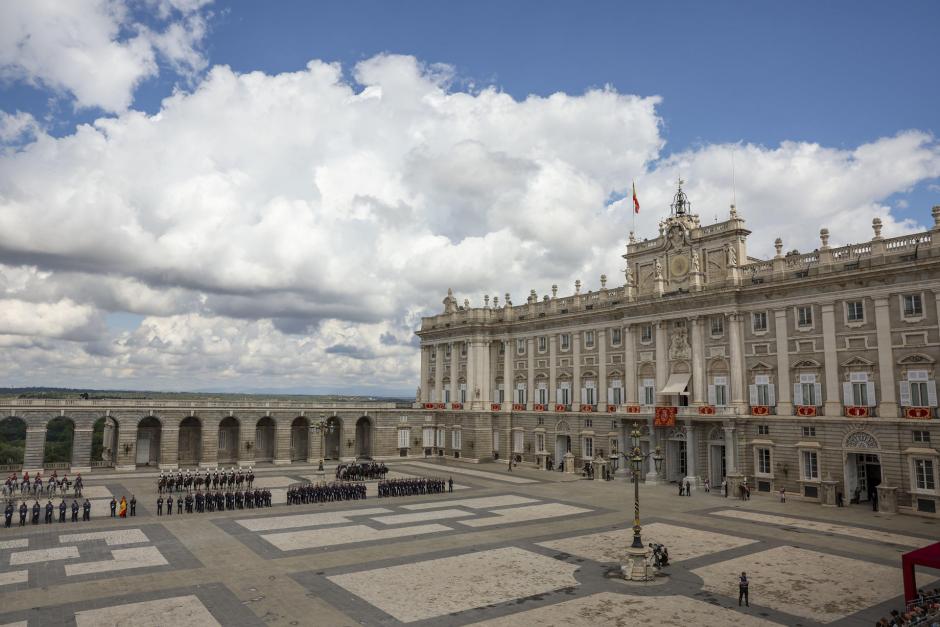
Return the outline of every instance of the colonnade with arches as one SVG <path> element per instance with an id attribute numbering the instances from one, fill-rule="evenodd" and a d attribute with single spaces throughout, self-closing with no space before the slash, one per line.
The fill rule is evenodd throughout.
<path id="1" fill-rule="evenodd" d="M 338 460 L 372 456 L 376 449 L 376 422 L 374 416 L 358 413 L 309 416 L 301 414 L 215 412 L 163 413 L 149 411 L 144 414 L 109 410 L 104 415 L 80 411 L 51 413 L 21 410 L 0 419 L 0 471 L 37 470 L 78 472 L 100 467 L 121 469 L 199 467 L 207 468 L 230 465 L 316 463 L 320 460 Z"/>

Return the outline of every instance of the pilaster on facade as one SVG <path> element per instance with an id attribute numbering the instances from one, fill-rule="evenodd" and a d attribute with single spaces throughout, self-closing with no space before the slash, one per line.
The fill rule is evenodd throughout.
<path id="1" fill-rule="evenodd" d="M 532 410 L 535 402 L 535 338 L 531 336 L 526 339 L 527 363 L 527 379 L 526 410 Z"/>
<path id="2" fill-rule="evenodd" d="M 423 403 L 431 401 L 428 386 L 430 359 L 429 354 L 432 349 L 431 347 L 421 347 L 420 354 L 420 393 L 419 398 L 415 399 L 419 402 Z"/>
<path id="3" fill-rule="evenodd" d="M 581 396 L 581 332 L 572 332 L 572 339 L 572 402 L 575 407 L 579 406 L 582 401 Z"/>
<path id="4" fill-rule="evenodd" d="M 435 381 L 434 396 L 431 400 L 434 402 L 439 403 L 443 402 L 443 388 L 444 360 L 444 346 L 441 342 L 433 346 L 433 350 L 435 350 Z"/>
<path id="5" fill-rule="evenodd" d="M 692 337 L 692 404 L 694 406 L 703 406 L 707 401 L 705 392 L 706 361 L 703 327 L 704 322 L 701 316 L 695 316 L 691 317 Z"/>
<path id="6" fill-rule="evenodd" d="M 842 404 L 840 398 L 841 388 L 839 374 L 839 367 L 836 340 L 835 315 L 835 305 L 831 303 L 823 303 L 820 308 L 821 312 L 823 336 L 825 383 L 825 415 L 830 416 L 840 416 L 842 412 Z"/>
<path id="7" fill-rule="evenodd" d="M 557 335 L 553 333 L 549 335 L 549 382 L 548 384 L 549 406 L 553 406 L 557 397 Z"/>
<path id="8" fill-rule="evenodd" d="M 624 360 L 624 392 L 627 405 L 635 405 L 637 402 L 637 375 L 636 360 L 635 333 L 635 326 L 627 324 L 623 328 L 623 338 L 625 359 Z"/>
<path id="9" fill-rule="evenodd" d="M 727 317 L 731 370 L 729 380 L 731 384 L 731 405 L 742 411 L 746 406 L 747 400 L 744 394 L 745 386 L 745 377 L 746 371 L 743 353 L 744 352 L 742 326 L 744 317 L 738 313 L 731 313 Z"/>
<path id="10" fill-rule="evenodd" d="M 776 351 L 777 379 L 776 391 L 777 411 L 778 415 L 791 415 L 793 411 L 790 375 L 789 344 L 787 318 L 787 312 L 785 308 L 774 309 Z"/>
<path id="11" fill-rule="evenodd" d="M 514 361 L 514 348 L 512 339 L 507 338 L 504 342 L 504 348 L 503 401 L 501 408 L 506 413 L 511 412 L 514 399 L 514 373 L 513 369 Z"/>
<path id="12" fill-rule="evenodd" d="M 452 342 L 450 348 L 450 390 L 449 401 L 451 404 L 459 400 L 459 376 L 460 342 Z M 440 402 L 444 402 L 443 396 Z"/>
<path id="13" fill-rule="evenodd" d="M 608 389 L 607 366 L 607 331 L 604 327 L 597 330 L 596 342 L 598 347 L 598 367 L 597 398 L 596 402 L 600 405 L 605 404 L 611 400 L 607 398 Z"/>
<path id="14" fill-rule="evenodd" d="M 661 395 L 660 392 L 665 386 L 667 382 L 669 373 L 669 365 L 667 351 L 667 328 L 669 321 L 662 320 L 656 323 L 655 332 L 656 337 L 655 356 L 655 372 L 656 374 L 655 387 L 656 404 L 665 406 L 668 402 L 668 396 Z"/>
<path id="15" fill-rule="evenodd" d="M 894 373 L 894 361 L 892 345 L 889 303 L 888 298 L 876 298 L 874 302 L 878 355 L 878 366 L 880 390 L 880 402 L 878 408 L 878 416 L 884 418 L 894 418 L 899 416 Z"/>

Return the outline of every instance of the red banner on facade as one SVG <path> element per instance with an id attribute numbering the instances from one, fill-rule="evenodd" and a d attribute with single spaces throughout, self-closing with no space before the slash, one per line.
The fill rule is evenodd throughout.
<path id="1" fill-rule="evenodd" d="M 851 417 L 867 417 L 869 414 L 869 407 L 853 406 L 846 406 L 845 409 L 846 416 Z"/>
<path id="2" fill-rule="evenodd" d="M 579 408 L 580 413 L 581 412 L 594 412 L 596 408 L 592 405 L 588 404 L 581 404 Z"/>
<path id="3" fill-rule="evenodd" d="M 455 410 L 459 410 L 464 408 L 463 407 L 462 403 L 456 402 L 451 404 L 451 408 Z"/>
<path id="4" fill-rule="evenodd" d="M 562 404 L 555 404 L 554 407 L 554 411 L 557 412 L 562 412 L 566 411 L 566 405 Z"/>
<path id="5" fill-rule="evenodd" d="M 764 416 L 769 415 L 770 411 L 768 406 L 751 406 L 751 414 L 757 416 Z"/>
<path id="6" fill-rule="evenodd" d="M 714 415 L 716 412 L 715 407 L 705 405 L 707 406 L 699 406 L 698 411 L 699 415 Z"/>
<path id="7" fill-rule="evenodd" d="M 906 418 L 915 419 L 929 419 L 931 416 L 931 412 L 930 408 L 922 407 L 907 407 L 904 414 Z"/>
<path id="8" fill-rule="evenodd" d="M 615 413 L 617 410 L 617 406 L 613 404 L 608 404 L 607 407 L 607 412 L 610 413 Z"/>
<path id="9" fill-rule="evenodd" d="M 655 407 L 654 422 L 654 426 L 667 427 L 672 427 L 676 425 L 677 407 L 660 407 Z"/>
<path id="10" fill-rule="evenodd" d="M 805 417 L 812 417 L 817 415 L 817 406 L 797 406 L 797 415 Z"/>
<path id="11" fill-rule="evenodd" d="M 515 403 L 512 407 L 513 411 L 524 411 L 525 409 L 525 404 Z"/>
<path id="12" fill-rule="evenodd" d="M 637 405 L 630 405 L 626 407 L 626 412 L 629 414 L 637 414 L 641 413 L 641 407 Z"/>
<path id="13" fill-rule="evenodd" d="M 491 411 L 500 411 L 501 409 L 501 404 L 499 403 L 492 403 L 491 406 Z"/>
<path id="14" fill-rule="evenodd" d="M 545 404 L 538 403 L 534 405 L 534 410 L 537 411 L 547 411 L 547 408 Z"/>

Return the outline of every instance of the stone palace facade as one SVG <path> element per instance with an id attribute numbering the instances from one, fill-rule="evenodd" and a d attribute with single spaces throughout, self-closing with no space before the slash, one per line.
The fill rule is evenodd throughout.
<path id="1" fill-rule="evenodd" d="M 604 460 L 624 474 L 622 456 L 635 422 L 641 427 L 643 453 L 660 449 L 665 459 L 659 473 L 650 459 L 645 481 L 727 482 L 733 491 L 744 480 L 757 493 L 784 490 L 791 496 L 833 505 L 840 492 L 845 500 L 879 498 L 881 509 L 935 516 L 940 504 L 940 433 L 935 376 L 940 353 L 940 207 L 933 207 L 931 231 L 884 239 L 876 218 L 870 242 L 830 248 L 827 228 L 820 231 L 820 246 L 811 253 L 786 252 L 778 238 L 772 260 L 747 257 L 747 228 L 733 206 L 727 221 L 702 226 L 681 187 L 656 239 L 627 243 L 623 284 L 611 287 L 602 275 L 599 290 L 584 292 L 578 280 L 571 296 L 530 294 L 523 304 L 486 297 L 482 307 L 461 306 L 449 292 L 441 314 L 422 319 L 420 387 L 415 404 L 371 403 L 322 404 L 284 401 L 0 400 L 0 415 L 26 424 L 25 453 L 22 468 L 56 467 L 44 461 L 45 430 L 52 419 L 65 419 L 74 427 L 71 469 L 111 466 L 119 468 L 314 463 L 322 459 L 387 458 L 441 456 L 472 461 L 514 458 L 540 467 L 559 466 L 570 451 L 577 467 Z M 102 459 L 90 459 L 95 424 L 102 433 Z"/>

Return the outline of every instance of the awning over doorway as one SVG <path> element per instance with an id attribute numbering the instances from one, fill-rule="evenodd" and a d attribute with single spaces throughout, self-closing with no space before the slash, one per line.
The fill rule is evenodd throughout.
<path id="1" fill-rule="evenodd" d="M 690 377 L 690 373 L 682 373 L 678 374 L 671 374 L 665 386 L 658 393 L 662 395 L 683 394 L 687 394 L 686 390 Z"/>

